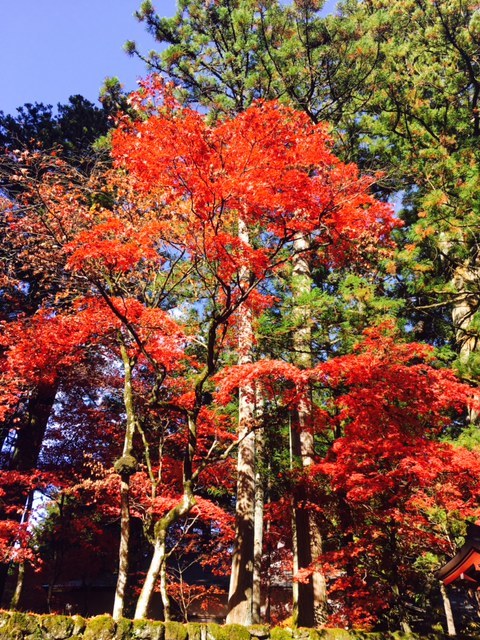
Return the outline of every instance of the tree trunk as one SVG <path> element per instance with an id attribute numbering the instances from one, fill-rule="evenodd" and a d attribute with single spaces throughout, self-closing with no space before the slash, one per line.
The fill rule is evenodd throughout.
<path id="1" fill-rule="evenodd" d="M 261 603 L 262 595 L 261 584 L 263 552 L 263 532 L 264 502 L 265 498 L 264 483 L 263 462 L 265 443 L 265 435 L 263 427 L 255 431 L 255 461 L 256 465 L 255 478 L 254 517 L 254 555 L 252 585 L 252 624 L 258 624 L 261 620 Z M 258 415 L 258 400 L 257 402 L 256 412 Z"/>
<path id="2" fill-rule="evenodd" d="M 10 610 L 16 610 L 18 609 L 24 584 L 25 572 L 25 562 L 19 563 L 18 569 L 15 589 L 11 599 L 10 606 Z"/>
<path id="3" fill-rule="evenodd" d="M 253 584 L 254 549 L 255 491 L 255 435 L 252 431 L 255 405 L 254 400 L 254 390 L 252 386 L 241 388 L 239 396 L 239 440 L 237 470 L 236 534 L 232 563 L 228 607 L 227 623 L 248 625 L 252 624 Z M 240 333 L 243 340 L 251 333 L 251 323 L 248 314 L 242 314 Z M 240 365 L 248 361 L 249 355 L 244 355 L 239 358 Z"/>
<path id="4" fill-rule="evenodd" d="M 10 452 L 5 459 L 5 468 L 10 470 L 27 471 L 36 468 L 48 424 L 58 389 L 58 383 L 39 383 L 37 387 L 33 389 L 26 403 L 26 408 L 20 419 L 20 425 L 17 430 L 15 442 Z M 8 564 L 0 565 L 0 602 L 3 596 L 8 572 Z M 25 494 L 25 500 L 30 499 Z"/>
<path id="5" fill-rule="evenodd" d="M 121 482 L 120 493 L 121 507 L 119 555 L 118 574 L 112 616 L 114 620 L 120 619 L 124 614 L 126 588 L 128 579 L 129 567 L 130 527 L 130 507 L 129 503 L 130 489 L 130 476 L 134 472 L 136 464 L 132 454 L 136 421 L 133 397 L 132 376 L 134 364 L 128 355 L 125 345 L 121 343 L 121 351 L 124 368 L 124 404 L 126 412 L 126 427 L 122 457 L 115 463 L 115 469 L 119 473 Z"/>
<path id="6" fill-rule="evenodd" d="M 469 329 L 478 306 L 478 296 L 469 292 L 469 286 L 478 280 L 476 271 L 468 267 L 458 267 L 455 272 L 453 283 L 457 293 L 452 311 L 452 318 L 455 331 L 456 341 L 459 347 L 459 358 L 462 363 L 465 363 L 473 352 L 477 351 L 478 345 L 478 336 L 476 332 L 471 332 Z"/>
<path id="7" fill-rule="evenodd" d="M 25 414 L 21 418 L 20 426 L 17 431 L 17 437 L 8 465 L 9 469 L 22 471 L 32 469 L 36 467 L 50 416 L 58 389 L 58 383 L 41 383 L 32 391 L 27 403 Z"/>
<path id="8" fill-rule="evenodd" d="M 163 565 L 165 565 L 167 557 L 166 542 L 167 534 L 170 526 L 188 514 L 195 504 L 191 481 L 187 480 L 184 484 L 184 493 L 181 503 L 172 509 L 160 520 L 155 524 L 154 531 L 155 538 L 154 545 L 154 551 L 140 595 L 138 599 L 134 617 L 136 619 L 142 619 L 147 617 L 148 611 L 157 580 Z M 170 616 L 169 605 L 169 600 L 166 588 L 166 579 L 163 587 L 162 598 L 164 606 L 164 615 Z"/>
<path id="9" fill-rule="evenodd" d="M 452 319 L 455 332 L 456 341 L 459 348 L 459 359 L 461 364 L 466 365 L 471 355 L 477 351 L 479 346 L 479 337 L 476 330 L 472 331 L 470 328 L 475 314 L 479 306 L 478 294 L 469 292 L 472 285 L 478 286 L 478 281 L 479 277 L 478 270 L 472 267 L 467 266 L 463 267 L 457 267 L 453 280 L 453 285 L 457 292 L 452 311 Z M 468 415 L 470 423 L 478 423 L 479 411 L 469 407 Z"/>
<path id="10" fill-rule="evenodd" d="M 10 602 L 10 609 L 14 610 L 18 608 L 22 594 L 25 578 L 26 561 L 19 563 L 15 588 L 15 589 Z M 28 522 L 32 510 L 34 497 L 34 491 L 30 491 L 21 520 L 22 523 Z"/>
<path id="11" fill-rule="evenodd" d="M 298 543 L 299 539 L 297 529 L 297 521 L 296 498 L 292 493 L 291 504 L 291 514 L 292 520 L 291 524 L 292 532 L 292 576 L 297 575 L 299 568 L 299 562 Z M 293 579 L 292 586 L 292 600 L 293 606 L 292 617 L 294 626 L 298 626 L 299 610 L 299 602 L 300 600 L 299 583 Z M 294 460 L 294 438 L 292 425 L 290 420 L 289 429 L 289 446 L 290 470 L 292 473 L 296 463 Z"/>
<path id="12" fill-rule="evenodd" d="M 159 530 L 159 535 L 156 537 L 154 545 L 154 552 L 149 567 L 137 604 L 134 616 L 135 619 L 142 619 L 147 617 L 150 601 L 160 572 L 161 566 L 165 561 L 166 550 L 165 546 L 166 532 Z"/>
<path id="13" fill-rule="evenodd" d="M 255 414 L 255 388 L 251 385 L 247 385 L 239 390 L 239 418 L 238 435 L 239 439 L 237 469 L 236 534 L 233 553 L 229 592 L 227 624 L 252 625 L 253 608 L 254 538 L 255 506 L 255 435 L 253 429 Z M 238 364 L 246 364 L 252 361 L 251 346 L 253 342 L 253 333 L 251 312 L 241 306 L 238 316 Z M 239 220 L 239 237 L 243 242 L 249 243 L 248 231 L 243 221 Z M 241 274 L 242 281 L 248 281 L 248 271 Z"/>
<path id="14" fill-rule="evenodd" d="M 129 490 L 129 475 L 122 475 L 121 480 L 120 494 L 121 504 L 120 536 L 118 573 L 112 617 L 117 620 L 123 617 L 125 601 L 125 595 L 129 569 L 130 528 Z"/>
<path id="15" fill-rule="evenodd" d="M 399 585 L 395 582 L 395 578 L 393 577 L 394 569 L 392 569 L 391 584 L 391 589 L 395 596 L 396 605 L 398 609 L 399 615 L 399 621 L 400 627 L 404 634 L 411 634 L 412 632 L 409 622 L 407 613 L 404 605 L 402 596 L 401 591 Z M 393 534 L 393 538 L 395 541 L 395 534 Z M 396 565 L 390 565 L 393 567 Z"/>
<path id="16" fill-rule="evenodd" d="M 457 636 L 456 631 L 453 614 L 449 597 L 445 586 L 443 582 L 440 582 L 440 589 L 446 617 L 447 625 L 447 629 L 448 635 L 453 636 Z"/>
<path id="17" fill-rule="evenodd" d="M 310 268 L 306 252 L 309 246 L 308 238 L 298 234 L 294 242 L 295 253 L 292 275 L 292 293 L 294 302 L 293 317 L 295 326 L 293 338 L 294 363 L 301 368 L 308 368 L 312 367 L 311 346 L 311 324 L 308 297 L 311 291 L 312 283 Z M 309 567 L 322 552 L 322 539 L 314 514 L 300 505 L 305 502 L 304 488 L 300 488 L 294 500 L 294 521 L 292 529 L 294 561 L 294 572 Z M 326 594 L 325 575 L 319 570 L 315 568 L 307 582 L 294 583 L 293 596 L 293 611 L 294 625 L 310 627 L 319 626 L 325 622 Z M 303 390 L 292 426 L 292 441 L 293 459 L 305 472 L 313 462 L 315 454 L 313 428 L 311 417 L 312 409 L 310 389 Z"/>
<path id="18" fill-rule="evenodd" d="M 167 564 L 166 559 L 161 563 L 160 572 L 160 591 L 162 600 L 163 608 L 163 618 L 165 622 L 169 622 L 171 620 L 170 609 L 170 599 L 168 594 L 167 585 Z"/>

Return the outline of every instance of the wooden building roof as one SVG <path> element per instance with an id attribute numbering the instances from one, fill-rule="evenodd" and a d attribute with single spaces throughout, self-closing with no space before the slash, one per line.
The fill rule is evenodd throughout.
<path id="1" fill-rule="evenodd" d="M 467 525 L 467 534 L 465 542 L 459 551 L 449 562 L 436 572 L 435 576 L 446 585 L 460 579 L 466 580 L 475 585 L 480 585 L 480 526 L 472 524 Z"/>

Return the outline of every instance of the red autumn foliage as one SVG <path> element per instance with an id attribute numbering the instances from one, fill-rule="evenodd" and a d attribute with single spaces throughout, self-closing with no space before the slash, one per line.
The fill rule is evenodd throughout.
<path id="1" fill-rule="evenodd" d="M 211 127 L 199 113 L 176 104 L 169 91 L 159 80 L 152 78 L 131 101 L 138 110 L 148 114 L 148 118 L 132 122 L 128 119 L 122 120 L 113 138 L 113 152 L 119 166 L 127 168 L 134 178 L 136 189 L 155 195 L 165 207 L 164 215 L 175 224 L 178 238 L 192 256 L 201 255 L 218 265 L 218 276 L 226 282 L 244 266 L 259 277 L 270 268 L 280 245 L 300 233 L 312 233 L 316 248 L 322 249 L 323 260 L 334 266 L 354 256 L 360 259 L 375 248 L 390 247 L 389 234 L 399 223 L 389 206 L 374 199 L 368 190 L 373 180 L 359 176 L 357 166 L 341 163 L 331 152 L 331 140 L 324 125 L 313 125 L 306 115 L 274 102 L 258 102 L 242 114 Z M 236 226 L 238 215 L 250 229 L 263 233 L 262 246 L 248 245 L 239 239 Z"/>
<path id="2" fill-rule="evenodd" d="M 21 286 L 30 270 L 44 289 L 38 309 L 2 316 L 0 417 L 9 417 L 40 381 L 61 385 L 50 430 L 46 464 L 58 471 L 50 479 L 74 504 L 75 523 L 54 522 L 52 538 L 64 536 L 82 547 L 81 560 L 101 551 L 111 563 L 106 550 L 114 537 L 102 535 L 104 524 L 120 518 L 120 476 L 111 469 L 121 453 L 125 419 L 123 347 L 132 369 L 131 387 L 137 428 L 132 446 L 137 465 L 129 476 L 132 519 L 151 538 L 155 523 L 181 504 L 186 473 L 194 479 L 195 502 L 184 519 L 170 528 L 170 549 L 181 539 L 181 550 L 215 573 L 225 572 L 232 540 L 232 512 L 235 472 L 232 456 L 222 457 L 235 440 L 235 420 L 225 408 L 238 390 L 260 382 L 266 408 L 265 425 L 273 433 L 311 386 L 317 394 L 309 423 L 322 448 L 306 475 L 283 469 L 275 479 L 277 494 L 267 509 L 269 546 L 273 572 L 284 577 L 291 568 L 291 493 L 303 487 L 301 507 L 314 513 L 325 538 L 325 553 L 318 559 L 327 574 L 333 623 L 351 626 L 373 626 L 387 608 L 395 613 L 425 578 L 417 564 L 428 549 L 440 554 L 452 552 L 449 537 L 439 524 L 438 510 L 469 520 L 478 517 L 480 468 L 476 454 L 438 442 L 444 430 L 473 398 L 471 391 L 437 363 L 429 346 L 401 341 L 388 326 L 368 330 L 353 354 L 335 358 L 306 371 L 282 361 L 266 360 L 222 369 L 223 358 L 237 341 L 238 317 L 248 307 L 256 317 L 273 302 L 275 285 L 260 292 L 257 286 L 293 257 L 293 241 L 304 233 L 311 237 L 310 258 L 330 270 L 354 260 L 363 268 L 391 250 L 390 232 L 399 224 L 390 207 L 375 200 L 368 190 L 373 181 L 334 157 L 326 126 L 312 124 L 305 116 L 275 102 L 259 102 L 239 116 L 210 126 L 202 115 L 178 105 L 164 86 L 153 78 L 131 102 L 146 118 L 122 121 L 112 140 L 116 168 L 81 184 L 58 160 L 45 161 L 37 184 L 26 184 L 21 205 L 2 199 L 6 234 L 22 267 L 15 277 L 1 274 L 11 291 Z M 2 559 L 27 559 L 29 530 L 12 517 L 23 508 L 21 497 L 38 486 L 9 471 L 4 474 L 4 518 L 0 532 Z M 177 576 L 170 591 L 185 600 L 197 598 L 201 590 L 181 583 Z M 239 220 L 249 228 L 250 244 L 239 237 Z M 203 400 L 210 384 L 217 386 L 212 406 Z M 95 541 L 79 531 L 89 521 Z M 197 532 L 188 529 L 191 520 L 202 525 Z M 9 485 L 19 489 L 19 495 L 7 496 Z M 294 577 L 304 581 L 311 567 Z"/>
<path id="3" fill-rule="evenodd" d="M 313 513 L 324 536 L 325 552 L 310 567 L 297 574 L 296 580 L 305 581 L 316 565 L 321 566 L 327 577 L 332 624 L 366 628 L 375 626 L 387 610 L 390 619 L 400 625 L 404 603 L 414 599 L 419 588 L 426 593 L 432 588 L 428 576 L 422 568 L 422 559 L 428 552 L 444 559 L 455 551 L 441 514 L 448 514 L 452 521 L 475 520 L 480 516 L 480 460 L 477 453 L 441 442 L 437 439 L 473 400 L 473 389 L 458 380 L 451 370 L 441 368 L 429 346 L 402 341 L 390 324 L 367 330 L 352 354 L 331 359 L 310 370 L 300 370 L 285 362 L 263 361 L 229 368 L 218 379 L 217 403 L 228 403 L 235 390 L 246 383 L 259 382 L 267 397 L 276 400 L 268 405 L 279 410 L 296 407 L 309 383 L 320 392 L 321 403 L 312 413 L 311 428 L 323 442 L 331 441 L 323 457 L 318 457 L 305 475 L 297 470 L 292 477 L 291 491 L 303 487 L 302 507 Z M 283 497 L 268 508 L 270 558 L 277 572 L 292 570 L 288 554 L 290 530 L 289 502 Z"/>
<path id="4" fill-rule="evenodd" d="M 334 602 L 332 623 L 366 627 L 374 625 L 386 609 L 398 625 L 402 618 L 402 608 L 420 589 L 426 593 L 430 588 L 427 575 L 421 568 L 422 557 L 429 552 L 444 558 L 454 551 L 441 512 L 454 519 L 477 519 L 480 513 L 480 461 L 477 453 L 440 442 L 436 439 L 473 397 L 471 389 L 457 380 L 451 371 L 437 367 L 431 349 L 424 345 L 401 342 L 382 328 L 369 330 L 353 355 L 333 359 L 312 371 L 315 382 L 326 386 L 334 392 L 330 401 L 331 427 L 342 435 L 334 441 L 326 456 L 313 468 L 314 484 L 311 489 L 311 499 L 319 505 L 321 518 L 328 532 L 333 519 L 341 524 L 341 535 L 326 545 L 327 550 L 319 560 L 330 579 L 330 596 Z"/>

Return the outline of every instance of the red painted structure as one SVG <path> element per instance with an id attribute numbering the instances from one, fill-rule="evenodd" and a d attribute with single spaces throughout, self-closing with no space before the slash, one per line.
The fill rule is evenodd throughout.
<path id="1" fill-rule="evenodd" d="M 471 587 L 480 585 L 480 525 L 469 524 L 467 528 L 467 534 L 465 542 L 459 551 L 449 562 L 436 572 L 435 576 L 446 585 L 454 582 L 458 580 L 465 580 L 471 583 Z"/>

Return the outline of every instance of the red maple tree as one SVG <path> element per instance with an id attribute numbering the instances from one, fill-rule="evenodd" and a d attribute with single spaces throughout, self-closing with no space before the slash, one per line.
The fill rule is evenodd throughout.
<path id="1" fill-rule="evenodd" d="M 202 115 L 175 102 L 168 87 L 153 78 L 130 100 L 139 117 L 122 119 L 112 141 L 115 166 L 84 178 L 71 175 L 61 160 L 45 159 L 34 183 L 28 173 L 21 203 L 1 200 L 8 241 L 19 261 L 27 262 L 44 285 L 45 296 L 34 312 L 3 317 L 1 416 L 8 419 L 35 388 L 47 383 L 60 390 L 51 422 L 50 462 L 60 485 L 81 501 L 89 499 L 99 517 L 120 518 L 120 574 L 125 583 L 117 591 L 121 613 L 128 571 L 128 534 L 133 516 L 154 550 L 137 614 L 144 617 L 158 577 L 166 616 L 169 607 L 167 564 L 174 534 L 192 517 L 211 533 L 198 555 L 203 563 L 215 542 L 215 570 L 225 569 L 222 554 L 231 542 L 234 472 L 231 454 L 236 443 L 235 418 L 224 408 L 237 388 L 260 381 L 273 430 L 275 410 L 285 416 L 311 387 L 320 390 L 308 426 L 323 445 L 307 474 L 286 472 L 285 492 L 301 485 L 326 539 L 325 553 L 317 559 L 328 573 L 334 620 L 351 625 L 373 625 L 386 607 L 401 609 L 419 575 L 414 564 L 428 547 L 447 552 L 446 539 L 434 518 L 434 507 L 471 519 L 477 515 L 479 469 L 474 455 L 438 442 L 438 436 L 471 397 L 450 371 L 438 367 L 428 346 L 402 342 L 384 327 L 368 331 L 355 352 L 303 371 L 285 362 L 268 360 L 225 368 L 237 339 L 239 314 L 247 307 L 255 318 L 272 302 L 277 271 L 293 257 L 298 234 L 310 236 L 309 256 L 330 271 L 353 260 L 364 267 L 391 249 L 390 232 L 399 224 L 390 207 L 375 200 L 369 190 L 373 179 L 361 177 L 356 166 L 342 163 L 333 154 L 326 126 L 312 124 L 305 116 L 275 102 L 258 102 L 240 116 L 210 126 Z M 289 494 L 269 506 L 276 519 L 269 536 L 289 550 Z M 83 456 L 66 444 L 72 433 L 95 441 Z M 23 283 L 21 272 L 2 275 L 12 291 Z M 13 550 L 21 533 L 10 534 L 5 524 L 5 549 Z M 248 227 L 252 242 L 239 238 L 240 223 Z M 201 532 L 185 539 L 184 550 L 201 539 Z M 395 557 L 395 584 L 385 559 Z"/>

